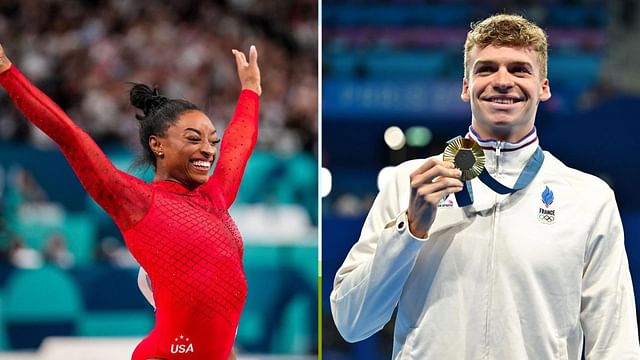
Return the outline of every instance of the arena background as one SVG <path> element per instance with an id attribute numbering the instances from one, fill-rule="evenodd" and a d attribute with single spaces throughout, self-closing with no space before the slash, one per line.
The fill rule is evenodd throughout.
<path id="1" fill-rule="evenodd" d="M 240 89 L 231 48 L 247 51 L 252 43 L 258 47 L 263 89 L 258 146 L 247 167 L 238 198 L 231 211 L 246 242 L 244 262 L 250 290 L 237 335 L 236 350 L 241 359 L 268 358 L 315 358 L 317 347 L 317 111 L 317 2 L 313 0 L 260 1 L 256 0 L 200 1 L 52 0 L 4 0 L 0 2 L 0 41 L 13 62 L 92 136 L 118 167 L 150 181 L 152 171 L 130 167 L 139 149 L 134 108 L 128 104 L 128 81 L 157 85 L 167 96 L 185 98 L 202 107 L 219 130 L 223 130 L 232 113 Z M 127 251 L 115 225 L 86 194 L 60 152 L 49 139 L 23 119 L 4 92 L 0 91 L 0 351 L 0 359 L 128 359 L 135 345 L 153 326 L 153 312 L 137 289 L 137 264 Z"/>
<path id="2" fill-rule="evenodd" d="M 542 147 L 552 152 L 568 165 L 601 177 L 615 190 L 625 229 L 627 250 L 636 292 L 636 301 L 640 300 L 640 194 L 637 190 L 640 173 L 638 155 L 640 147 L 636 138 L 640 128 L 637 118 L 640 108 L 640 6 L 636 1 L 570 0 L 519 1 L 500 0 L 486 1 L 448 0 L 429 1 L 401 0 L 397 1 L 323 0 L 322 5 L 322 139 L 323 188 L 331 175 L 331 190 L 322 201 L 322 261 L 323 357 L 327 359 L 390 359 L 394 321 L 369 339 L 355 344 L 346 344 L 337 332 L 330 314 L 329 298 L 335 272 L 358 237 L 365 217 L 378 190 L 377 181 L 380 170 L 410 158 L 427 157 L 442 152 L 446 140 L 466 133 L 470 120 L 470 106 L 460 100 L 463 65 L 463 44 L 471 22 L 502 11 L 520 13 L 541 25 L 549 34 L 549 76 L 552 93 L 550 101 L 541 104 L 536 123 Z M 394 151 L 384 142 L 383 133 L 393 125 L 403 130 L 405 145 Z"/>

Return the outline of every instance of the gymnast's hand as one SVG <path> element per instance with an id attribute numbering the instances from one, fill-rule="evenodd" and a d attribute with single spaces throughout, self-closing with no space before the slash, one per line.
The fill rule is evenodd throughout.
<path id="1" fill-rule="evenodd" d="M 411 189 L 410 202 L 407 214 L 410 230 L 413 235 L 420 238 L 426 238 L 429 230 L 435 219 L 437 206 L 441 199 L 448 195 L 462 190 L 463 184 L 460 178 L 461 174 L 460 170 L 454 168 L 453 163 L 443 161 L 436 157 L 431 157 L 424 162 L 420 167 L 410 174 L 410 183 Z"/>
<path id="2" fill-rule="evenodd" d="M 1 45 L 0 46 L 0 73 L 1 73 L 9 69 L 11 65 L 11 63 L 9 59 L 7 57 Z"/>
<path id="3" fill-rule="evenodd" d="M 260 71 L 257 63 L 258 55 L 256 48 L 253 44 L 249 52 L 249 60 L 248 62 L 243 52 L 233 49 L 232 52 L 234 54 L 236 62 L 238 75 L 241 83 L 242 89 L 248 89 L 253 91 L 260 95 L 261 95 L 261 88 Z"/>

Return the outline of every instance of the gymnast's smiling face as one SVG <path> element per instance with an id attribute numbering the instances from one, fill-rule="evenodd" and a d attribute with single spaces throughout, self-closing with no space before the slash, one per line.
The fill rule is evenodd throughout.
<path id="1" fill-rule="evenodd" d="M 162 136 L 152 135 L 149 140 L 149 144 L 156 156 L 156 175 L 154 180 L 167 180 L 177 182 L 192 190 L 208 181 L 211 168 L 217 156 L 217 145 L 220 141 L 217 132 L 210 119 L 203 112 L 196 110 L 190 110 L 182 113 L 174 123 L 170 125 Z"/>

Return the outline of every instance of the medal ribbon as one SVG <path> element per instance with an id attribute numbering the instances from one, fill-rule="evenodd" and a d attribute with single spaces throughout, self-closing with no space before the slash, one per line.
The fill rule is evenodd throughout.
<path id="1" fill-rule="evenodd" d="M 540 169 L 544 160 L 544 154 L 539 145 L 535 152 L 530 158 L 519 176 L 513 188 L 505 186 L 492 177 L 485 168 L 479 175 L 479 179 L 486 185 L 494 191 L 500 194 L 510 194 L 522 189 L 529 185 Z M 471 181 L 465 181 L 463 184 L 463 190 L 455 194 L 456 200 L 459 207 L 467 206 L 473 204 L 473 195 Z"/>

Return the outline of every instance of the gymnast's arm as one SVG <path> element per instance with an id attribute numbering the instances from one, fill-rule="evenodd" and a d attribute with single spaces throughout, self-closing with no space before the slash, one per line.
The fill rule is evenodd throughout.
<path id="1" fill-rule="evenodd" d="M 255 47 L 251 46 L 248 63 L 243 52 L 233 50 L 242 89 L 233 117 L 226 129 L 222 140 L 219 158 L 212 176 L 208 182 L 202 186 L 202 191 L 209 193 L 222 192 L 226 208 L 230 207 L 235 199 L 248 159 L 254 148 L 257 140 L 258 128 L 259 97 L 261 93 L 260 78 L 260 73 L 257 62 L 258 55 Z"/>
<path id="2" fill-rule="evenodd" d="M 0 85 L 5 89 L 12 100 L 26 118 L 48 135 L 51 139 L 57 143 L 86 190 L 113 218 L 123 230 L 132 226 L 146 214 L 150 203 L 150 188 L 142 181 L 117 169 L 109 160 L 87 133 L 82 130 L 48 97 L 33 85 L 9 60 L 0 45 Z"/>

